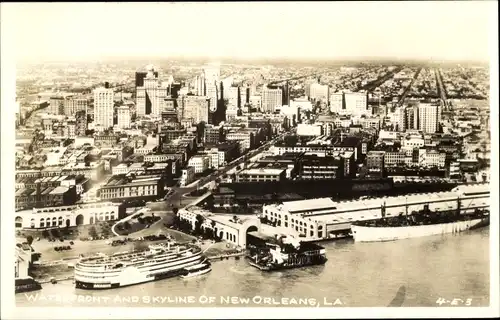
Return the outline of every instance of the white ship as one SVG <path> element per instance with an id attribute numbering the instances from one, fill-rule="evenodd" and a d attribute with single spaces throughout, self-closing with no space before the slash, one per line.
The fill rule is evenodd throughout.
<path id="1" fill-rule="evenodd" d="M 457 211 L 431 212 L 427 204 L 422 211 L 395 217 L 385 218 L 384 207 L 382 207 L 382 219 L 374 221 L 362 221 L 353 223 L 351 227 L 353 237 L 356 242 L 369 242 L 392 241 L 403 239 L 413 238 L 444 234 L 453 233 L 457 233 L 476 228 L 489 225 L 489 210 L 477 210 L 472 213 L 460 214 L 460 204 Z"/>
<path id="2" fill-rule="evenodd" d="M 148 250 L 119 253 L 108 256 L 102 255 L 95 257 L 81 259 L 75 266 L 74 277 L 75 275 L 75 287 L 81 289 L 106 289 L 115 288 L 137 284 L 178 276 L 184 274 L 187 267 L 198 265 L 205 259 L 200 248 L 191 245 L 169 244 L 171 243 L 164 244 L 150 245 Z"/>
<path id="3" fill-rule="evenodd" d="M 185 279 L 194 277 L 205 274 L 211 271 L 211 263 L 206 260 L 201 263 L 193 266 L 187 267 L 184 269 L 186 273 L 180 276 Z"/>
<path id="4" fill-rule="evenodd" d="M 352 232 L 355 242 L 369 242 L 392 241 L 404 239 L 451 233 L 456 233 L 480 227 L 487 224 L 486 218 L 478 218 L 476 219 L 427 225 L 404 226 L 390 227 L 383 227 L 352 225 Z"/>

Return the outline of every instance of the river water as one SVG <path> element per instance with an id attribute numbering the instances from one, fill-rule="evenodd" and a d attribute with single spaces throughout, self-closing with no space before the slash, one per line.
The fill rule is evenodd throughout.
<path id="1" fill-rule="evenodd" d="M 340 240 L 324 244 L 329 259 L 326 265 L 268 273 L 262 272 L 248 265 L 244 259 L 237 260 L 233 259 L 212 262 L 212 272 L 197 278 L 185 279 L 175 278 L 122 288 L 100 291 L 87 291 L 74 288 L 71 281 L 54 284 L 44 284 L 42 291 L 16 294 L 16 306 L 87 306 L 97 307 L 124 306 L 143 307 L 256 306 L 260 307 L 273 306 L 309 306 L 313 304 L 319 306 L 372 307 L 398 306 L 409 307 L 428 307 L 437 306 L 437 301 L 448 301 L 442 306 L 449 306 L 454 298 L 459 305 L 489 306 L 489 228 L 484 228 L 455 235 L 447 235 L 378 243 L 355 243 L 351 240 Z"/>

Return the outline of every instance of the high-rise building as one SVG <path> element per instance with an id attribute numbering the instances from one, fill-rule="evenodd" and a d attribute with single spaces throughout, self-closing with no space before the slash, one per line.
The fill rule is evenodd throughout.
<path id="1" fill-rule="evenodd" d="M 262 96 L 260 95 L 251 95 L 249 98 L 249 102 L 252 108 L 256 108 L 257 110 L 261 110 L 262 108 Z"/>
<path id="2" fill-rule="evenodd" d="M 279 88 L 274 88 L 264 87 L 262 91 L 262 107 L 261 107 L 263 112 L 269 112 L 273 113 L 276 109 L 276 107 L 281 107 L 282 105 L 282 90 Z"/>
<path id="3" fill-rule="evenodd" d="M 201 122 L 208 123 L 209 116 L 210 100 L 204 96 L 200 97 L 196 96 L 184 96 L 183 99 L 184 119 L 193 119 L 193 124 L 197 124 Z"/>
<path id="4" fill-rule="evenodd" d="M 206 92 L 206 96 L 209 98 L 210 102 L 210 112 L 216 112 L 220 96 L 219 89 L 216 83 L 214 82 L 212 83 L 206 82 L 206 86 L 205 88 Z"/>
<path id="5" fill-rule="evenodd" d="M 240 97 L 240 88 L 237 86 L 232 86 L 228 88 L 227 88 L 225 92 L 226 94 L 225 98 L 228 100 L 228 109 L 239 109 L 241 104 Z"/>
<path id="6" fill-rule="evenodd" d="M 77 114 L 75 113 L 82 110 L 87 111 L 88 105 L 88 99 L 81 97 L 68 97 L 68 98 L 64 100 L 64 114 L 68 116 L 71 116 Z"/>
<path id="7" fill-rule="evenodd" d="M 368 107 L 368 96 L 367 92 L 345 92 L 344 95 L 344 101 L 346 112 L 350 114 L 359 116 L 369 114 Z"/>
<path id="8" fill-rule="evenodd" d="M 135 85 L 136 87 L 140 87 L 144 86 L 144 79 L 147 76 L 148 72 L 142 71 L 140 72 L 136 72 L 135 77 Z M 157 79 L 159 75 L 159 74 L 156 70 L 154 73 L 154 75 Z"/>
<path id="9" fill-rule="evenodd" d="M 426 133 L 436 133 L 439 129 L 439 124 L 441 117 L 441 108 L 439 105 L 423 104 L 419 104 L 418 107 L 418 129 Z"/>
<path id="10" fill-rule="evenodd" d="M 417 105 L 413 105 L 415 106 L 408 106 L 405 108 L 404 117 L 404 122 L 402 131 L 411 130 L 418 130 L 420 126 L 419 125 L 419 109 Z"/>
<path id="11" fill-rule="evenodd" d="M 216 64 L 208 64 L 203 67 L 204 75 L 205 80 L 207 84 L 219 83 L 220 79 L 220 65 Z"/>
<path id="12" fill-rule="evenodd" d="M 87 117 L 86 110 L 80 110 L 75 113 L 76 124 L 75 131 L 76 136 L 85 136 L 87 128 Z"/>
<path id="13" fill-rule="evenodd" d="M 109 128 L 113 126 L 114 97 L 113 89 L 101 87 L 96 89 L 93 91 L 94 97 L 94 121 L 95 127 L 97 131 L 102 131 Z"/>
<path id="14" fill-rule="evenodd" d="M 50 102 L 49 107 L 48 109 L 49 113 L 56 115 L 60 115 L 64 114 L 64 106 L 65 100 L 63 96 L 52 96 L 54 97 L 50 97 Z"/>
<path id="15" fill-rule="evenodd" d="M 195 92 L 197 96 L 203 96 L 206 94 L 205 89 L 205 79 L 204 74 L 200 74 L 202 75 L 196 76 L 195 83 Z"/>
<path id="16" fill-rule="evenodd" d="M 327 101 L 328 103 L 329 95 L 329 86 L 327 85 L 322 85 L 318 83 L 314 83 L 310 85 L 310 95 L 309 97 L 318 101 L 320 100 Z"/>
<path id="17" fill-rule="evenodd" d="M 250 93 L 249 95 L 250 88 L 246 86 L 244 86 L 240 88 L 240 105 L 242 106 L 248 103 L 249 103 L 249 99 Z"/>
<path id="18" fill-rule="evenodd" d="M 116 109 L 117 111 L 117 126 L 122 129 L 125 129 L 130 128 L 131 119 L 130 114 L 130 108 L 127 106 L 121 106 Z"/>
<path id="19" fill-rule="evenodd" d="M 161 84 L 157 75 L 158 73 L 154 71 L 154 66 L 148 66 L 148 71 L 146 76 L 142 79 L 143 85 L 136 88 L 136 111 L 138 116 L 143 116 L 149 114 L 160 115 L 163 110 L 164 103 L 163 103 L 165 99 L 168 95 L 168 87 L 164 86 Z"/>
<path id="20" fill-rule="evenodd" d="M 342 114 L 345 110 L 344 100 L 344 96 L 342 92 L 338 92 L 336 93 L 332 93 L 330 96 L 330 111 L 333 113 Z"/>

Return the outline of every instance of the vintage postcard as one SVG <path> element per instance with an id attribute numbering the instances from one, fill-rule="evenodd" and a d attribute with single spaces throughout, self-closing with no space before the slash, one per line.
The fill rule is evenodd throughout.
<path id="1" fill-rule="evenodd" d="M 2 319 L 183 318 L 278 318 L 499 317 L 498 122 L 498 4 L 492 1 L 362 2 L 1 3 L 2 86 L 1 91 Z"/>

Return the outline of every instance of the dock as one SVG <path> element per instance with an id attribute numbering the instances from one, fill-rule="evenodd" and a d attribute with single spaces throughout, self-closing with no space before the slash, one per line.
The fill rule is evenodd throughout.
<path id="1" fill-rule="evenodd" d="M 218 260 L 222 260 L 226 258 L 235 257 L 241 257 L 246 255 L 246 252 L 243 251 L 243 252 L 234 253 L 230 254 L 224 254 L 213 256 L 208 256 L 207 259 L 209 259 L 211 261 Z"/>
<path id="2" fill-rule="evenodd" d="M 36 281 L 41 284 L 46 284 L 54 282 L 52 281 L 58 282 L 62 281 L 73 280 L 74 278 L 74 276 L 69 276 L 65 277 L 52 279 Z"/>

